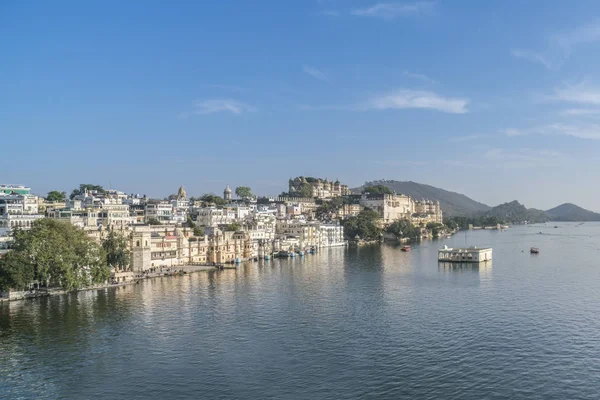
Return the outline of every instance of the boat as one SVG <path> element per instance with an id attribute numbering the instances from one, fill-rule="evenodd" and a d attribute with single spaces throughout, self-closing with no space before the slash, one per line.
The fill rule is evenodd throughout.
<path id="1" fill-rule="evenodd" d="M 554 226 L 554 228 L 558 228 L 558 226 Z"/>
<path id="2" fill-rule="evenodd" d="M 411 249 L 410 246 L 403 246 L 401 249 L 401 251 L 406 252 L 410 252 Z"/>
<path id="3" fill-rule="evenodd" d="M 301 258 L 302 257 L 306 254 L 302 251 L 299 251 L 298 254 Z"/>
<path id="4" fill-rule="evenodd" d="M 533 254 L 539 254 L 539 249 L 535 247 L 531 247 L 530 249 L 530 253 Z"/>
<path id="5" fill-rule="evenodd" d="M 270 260 L 271 258 L 271 256 L 269 255 L 265 255 L 264 258 L 266 260 Z"/>
<path id="6" fill-rule="evenodd" d="M 539 234 L 543 234 L 542 230 L 541 232 L 540 230 Z"/>

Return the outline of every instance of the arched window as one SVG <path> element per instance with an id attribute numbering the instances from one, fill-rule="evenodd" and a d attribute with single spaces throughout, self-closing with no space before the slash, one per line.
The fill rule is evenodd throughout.
<path id="1" fill-rule="evenodd" d="M 136 243 L 136 247 L 140 247 L 140 242 L 139 239 Z"/>

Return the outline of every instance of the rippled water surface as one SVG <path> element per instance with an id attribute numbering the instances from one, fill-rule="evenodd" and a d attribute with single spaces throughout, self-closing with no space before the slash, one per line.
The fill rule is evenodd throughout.
<path id="1" fill-rule="evenodd" d="M 555 399 L 600 398 L 600 223 L 577 226 L 573 223 L 554 226 L 516 227 L 503 232 L 476 231 L 435 242 L 425 242 L 406 254 L 393 246 L 327 250 L 309 257 L 245 264 L 237 269 L 146 281 L 136 285 L 28 301 L 0 304 L 0 398 L 13 399 L 88 399 L 198 398 L 217 399 L 383 399 L 414 398 L 477 399 L 490 398 Z M 492 245 L 495 254 L 492 266 L 446 266 L 437 264 L 437 249 L 443 245 L 461 246 L 465 245 Z M 540 247 L 541 255 L 529 255 L 529 246 Z"/>

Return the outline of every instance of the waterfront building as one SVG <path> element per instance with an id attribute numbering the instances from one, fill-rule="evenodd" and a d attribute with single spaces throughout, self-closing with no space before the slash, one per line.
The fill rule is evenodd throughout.
<path id="1" fill-rule="evenodd" d="M 382 223 L 386 225 L 390 224 L 397 220 L 406 219 L 410 220 L 414 211 L 414 204 L 411 198 L 405 195 L 390 194 L 372 195 L 365 192 L 360 199 L 360 205 L 373 210 L 379 213 L 382 219 Z"/>
<path id="2" fill-rule="evenodd" d="M 234 209 L 230 208 L 218 208 L 213 206 L 211 207 L 204 207 L 195 209 L 194 212 L 196 219 L 196 224 L 200 226 L 213 227 L 221 225 L 227 225 L 232 223 L 236 221 L 236 213 Z"/>
<path id="3" fill-rule="evenodd" d="M 7 194 L 4 192 L 0 192 L 0 236 L 9 235 L 13 229 L 17 228 L 26 230 L 30 228 L 33 223 L 38 219 L 43 218 L 39 213 L 38 202 L 38 197 L 30 194 L 15 194 L 17 193 Z"/>
<path id="4" fill-rule="evenodd" d="M 334 247 L 347 245 L 344 237 L 344 231 L 343 226 L 336 224 L 322 224 L 318 226 L 319 237 L 318 246 L 320 248 Z"/>
<path id="5" fill-rule="evenodd" d="M 443 215 L 441 207 L 439 201 L 434 201 L 423 199 L 414 201 L 414 207 L 413 222 L 416 226 L 417 223 L 421 224 L 422 223 L 426 224 L 431 222 L 436 223 L 443 224 Z"/>

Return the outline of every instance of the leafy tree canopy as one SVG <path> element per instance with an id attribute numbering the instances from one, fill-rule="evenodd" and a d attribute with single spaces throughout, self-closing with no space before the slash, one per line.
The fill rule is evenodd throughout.
<path id="1" fill-rule="evenodd" d="M 53 191 L 49 191 L 46 197 L 46 200 L 50 202 L 56 202 L 65 201 L 66 199 L 66 192 Z"/>
<path id="2" fill-rule="evenodd" d="M 365 240 L 376 240 L 380 238 L 382 231 L 379 223 L 380 215 L 375 211 L 368 209 L 364 209 L 358 214 L 360 215 L 350 217 L 344 220 L 343 225 L 345 234 L 348 238 L 353 239 L 357 236 Z"/>
<path id="3" fill-rule="evenodd" d="M 394 235 L 399 238 L 414 238 L 418 237 L 419 233 L 418 228 L 414 227 L 411 221 L 405 219 L 395 221 L 386 228 L 386 232 L 390 233 Z"/>
<path id="4" fill-rule="evenodd" d="M 120 270 L 126 270 L 130 269 L 130 258 L 126 238 L 112 231 L 111 231 L 107 237 L 102 243 L 102 247 L 105 253 L 108 266 Z"/>
<path id="5" fill-rule="evenodd" d="M 363 188 L 363 193 L 368 193 L 374 195 L 393 194 L 393 191 L 387 187 L 383 185 L 375 185 L 371 186 L 367 186 Z"/>
<path id="6" fill-rule="evenodd" d="M 78 195 L 82 195 L 86 190 L 91 191 L 97 191 L 100 193 L 104 193 L 105 191 L 103 187 L 99 185 L 89 184 L 80 184 L 80 185 L 79 189 L 74 189 L 70 195 L 70 199 L 72 199 L 76 196 Z"/>
<path id="7" fill-rule="evenodd" d="M 70 224 L 51 219 L 43 218 L 35 222 L 30 230 L 16 232 L 12 249 L 0 262 L 0 289 L 24 289 L 30 281 L 36 280 L 50 287 L 60 287 L 69 290 L 103 282 L 109 277 L 110 273 L 103 250 L 81 229 Z"/>
<path id="8" fill-rule="evenodd" d="M 244 199 L 248 199 L 253 197 L 253 195 L 250 187 L 244 186 L 240 186 L 235 189 L 235 191 L 236 195 L 241 198 Z"/>
<path id="9" fill-rule="evenodd" d="M 241 230 L 242 228 L 240 224 L 236 222 L 235 222 L 226 226 L 225 229 L 227 231 L 231 231 L 236 232 Z"/>
<path id="10" fill-rule="evenodd" d="M 201 201 L 206 205 L 209 204 L 213 204 L 217 206 L 222 206 L 226 205 L 226 201 L 223 198 L 213 194 L 206 194 L 201 197 Z"/>
<path id="11" fill-rule="evenodd" d="M 149 225 L 161 225 L 161 223 L 158 219 L 154 217 L 151 217 L 147 219 L 146 223 Z"/>

